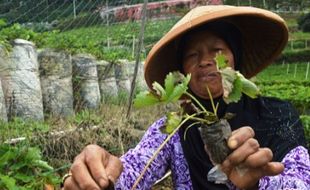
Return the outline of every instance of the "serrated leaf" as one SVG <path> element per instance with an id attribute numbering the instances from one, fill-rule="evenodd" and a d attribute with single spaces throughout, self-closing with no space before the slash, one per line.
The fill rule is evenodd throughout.
<path id="1" fill-rule="evenodd" d="M 160 103 L 160 102 L 159 98 L 150 92 L 148 91 L 143 91 L 138 94 L 134 100 L 134 106 L 138 108 L 139 108 L 147 106 L 154 105 L 158 103 Z"/>
<path id="2" fill-rule="evenodd" d="M 168 97 L 168 102 L 174 102 L 178 100 L 179 100 L 180 97 L 186 92 L 188 88 L 188 84 L 190 80 L 190 75 L 185 76 L 187 77 L 183 77 L 182 81 L 174 87 L 172 94 Z"/>
<path id="3" fill-rule="evenodd" d="M 217 53 L 215 59 L 217 66 L 219 69 L 223 69 L 227 67 L 229 65 L 227 64 L 228 62 L 225 56 L 225 55 L 220 52 L 221 53 Z"/>
<path id="4" fill-rule="evenodd" d="M 235 81 L 234 79 L 233 87 L 232 91 L 228 94 L 228 97 L 223 97 L 224 101 L 228 104 L 234 102 L 238 102 L 240 99 L 242 95 L 242 83 L 240 77 L 236 77 Z"/>
<path id="5" fill-rule="evenodd" d="M 180 124 L 182 120 L 182 116 L 177 112 L 169 112 L 167 115 L 166 125 L 164 127 L 162 132 L 168 134 L 172 133 L 179 125 Z"/>
<path id="6" fill-rule="evenodd" d="M 161 98 L 159 99 L 164 99 L 166 98 L 166 94 L 165 90 L 159 83 L 155 81 L 154 83 L 153 81 L 152 88 L 155 90 L 156 94 Z"/>
<path id="7" fill-rule="evenodd" d="M 173 73 L 171 72 L 166 76 L 165 81 L 165 89 L 167 97 L 169 97 L 172 93 L 174 88 L 175 82 L 175 77 Z"/>

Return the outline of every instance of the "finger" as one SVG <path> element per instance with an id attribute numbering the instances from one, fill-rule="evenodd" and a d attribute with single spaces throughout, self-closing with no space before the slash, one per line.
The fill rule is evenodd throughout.
<path id="1" fill-rule="evenodd" d="M 119 158 L 116 157 L 112 155 L 110 155 L 108 165 L 106 167 L 106 171 L 109 179 L 114 183 L 115 183 L 121 173 L 123 169 L 123 167 L 122 163 Z"/>
<path id="2" fill-rule="evenodd" d="M 253 129 L 250 127 L 242 127 L 232 133 L 232 135 L 229 139 L 228 141 L 228 145 L 231 149 L 235 149 L 245 142 L 247 139 L 252 138 L 253 138 L 255 134 Z"/>
<path id="3" fill-rule="evenodd" d="M 268 148 L 260 148 L 258 151 L 251 155 L 247 157 L 246 161 L 245 159 L 244 165 L 245 165 L 252 168 L 256 168 L 264 166 L 269 162 L 271 161 L 273 156 L 272 151 Z"/>
<path id="4" fill-rule="evenodd" d="M 283 172 L 285 168 L 283 164 L 284 163 L 278 162 L 270 162 L 265 166 L 264 166 L 263 170 L 264 176 L 272 176 L 277 175 Z"/>
<path id="5" fill-rule="evenodd" d="M 257 140 L 252 138 L 250 138 L 238 148 L 233 151 L 226 159 L 229 162 L 223 162 L 224 167 L 227 167 L 226 164 L 237 165 L 241 163 L 245 160 L 251 155 L 258 151 L 259 149 L 259 144 Z"/>
<path id="6" fill-rule="evenodd" d="M 106 172 L 105 166 L 108 162 L 108 156 L 109 156 L 107 152 L 100 148 L 90 148 L 86 150 L 85 155 L 85 162 L 89 170 L 91 176 L 95 181 L 101 188 L 105 188 L 108 186 L 109 182 L 108 176 Z"/>
<path id="7" fill-rule="evenodd" d="M 64 190 L 78 190 L 80 189 L 77 184 L 72 177 L 69 177 L 65 180 L 64 185 Z"/>
<path id="8" fill-rule="evenodd" d="M 77 159 L 72 165 L 70 171 L 71 169 L 72 177 L 69 177 L 74 179 L 80 189 L 97 189 L 99 190 L 100 188 L 96 183 L 89 172 L 88 168 L 87 167 L 83 161 L 83 159 Z"/>

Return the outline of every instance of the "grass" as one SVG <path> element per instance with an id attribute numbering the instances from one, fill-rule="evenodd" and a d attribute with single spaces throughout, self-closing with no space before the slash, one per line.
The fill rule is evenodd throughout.
<path id="1" fill-rule="evenodd" d="M 310 39 L 310 33 L 300 32 L 302 31 L 296 31 L 298 32 L 290 33 L 290 35 L 289 39 L 292 40 L 299 40 Z"/>
<path id="2" fill-rule="evenodd" d="M 256 76 L 256 80 L 261 81 L 291 81 L 289 80 L 298 81 L 309 81 L 310 83 L 310 67 L 308 70 L 308 77 L 306 80 L 306 75 L 308 63 L 283 63 L 281 64 L 273 64 L 271 65 Z M 296 73 L 295 71 L 296 68 Z"/>

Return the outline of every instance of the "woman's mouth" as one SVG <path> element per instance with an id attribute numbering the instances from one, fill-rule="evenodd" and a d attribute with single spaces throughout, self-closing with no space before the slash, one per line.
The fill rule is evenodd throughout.
<path id="1" fill-rule="evenodd" d="M 220 74 L 216 71 L 211 71 L 213 72 L 204 72 L 200 74 L 198 74 L 198 79 L 203 82 L 205 82 L 213 80 L 218 80 L 220 78 Z"/>

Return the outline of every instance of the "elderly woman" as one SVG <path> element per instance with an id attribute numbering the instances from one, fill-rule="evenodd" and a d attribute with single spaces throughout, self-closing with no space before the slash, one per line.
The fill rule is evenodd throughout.
<path id="1" fill-rule="evenodd" d="M 281 52 L 285 46 L 288 38 L 288 30 L 283 20 L 277 15 L 271 12 L 257 8 L 225 6 L 205 6 L 195 8 L 188 13 L 155 45 L 148 55 L 145 65 L 145 79 L 150 88 L 155 80 L 162 84 L 166 75 L 170 72 L 178 70 L 186 74 L 191 73 L 191 79 L 189 85 L 190 90 L 202 103 L 207 109 L 211 108 L 209 93 L 205 87 L 207 83 L 215 102 L 219 103 L 217 115 L 221 117 L 227 112 L 235 113 L 235 117 L 229 120 L 233 132 L 228 141 L 228 145 L 232 152 L 221 165 L 221 169 L 225 172 L 229 180 L 224 184 L 217 184 L 207 179 L 207 174 L 213 166 L 208 155 L 204 149 L 204 145 L 197 127 L 191 127 L 186 134 L 186 141 L 183 137 L 187 123 L 174 135 L 157 156 L 138 185 L 136 189 L 148 189 L 170 169 L 175 189 L 213 189 L 310 189 L 310 162 L 303 131 L 298 115 L 289 103 L 273 98 L 260 97 L 252 99 L 244 94 L 239 102 L 227 105 L 222 99 L 223 89 L 220 75 L 218 74 L 214 57 L 219 52 L 224 54 L 232 68 L 238 70 L 248 78 L 254 76 L 272 62 Z M 167 136 L 161 133 L 160 129 L 165 123 L 165 117 L 151 125 L 139 144 L 120 158 L 115 157 L 97 145 L 89 145 L 77 156 L 64 182 L 64 189 L 104 189 L 114 182 L 116 189 L 130 189 L 155 150 L 157 149 Z M 245 170 L 242 175 L 236 169 L 241 167 Z"/>

